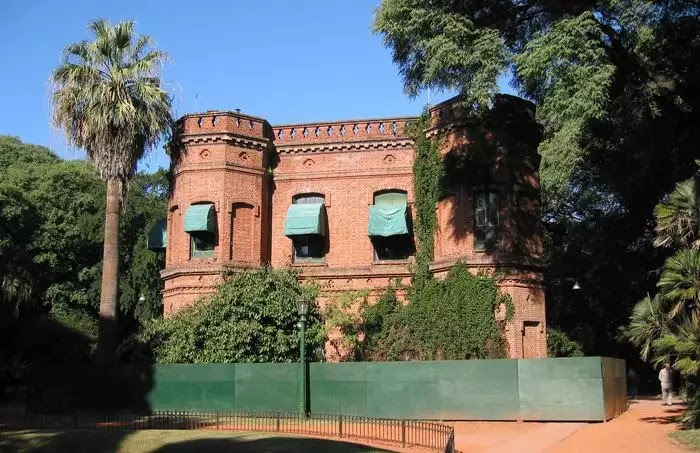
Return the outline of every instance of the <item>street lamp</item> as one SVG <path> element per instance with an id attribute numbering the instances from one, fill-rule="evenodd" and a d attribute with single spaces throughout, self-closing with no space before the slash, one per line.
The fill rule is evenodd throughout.
<path id="1" fill-rule="evenodd" d="M 581 287 L 578 282 L 577 280 L 576 280 L 572 288 L 574 290 L 580 290 L 581 288 Z"/>
<path id="2" fill-rule="evenodd" d="M 300 331 L 300 411 L 300 415 L 305 418 L 308 412 L 307 407 L 307 373 L 305 349 L 305 327 L 307 319 L 306 317 L 308 312 L 308 300 L 302 295 L 297 302 L 297 307 L 300 320 L 298 324 Z"/>

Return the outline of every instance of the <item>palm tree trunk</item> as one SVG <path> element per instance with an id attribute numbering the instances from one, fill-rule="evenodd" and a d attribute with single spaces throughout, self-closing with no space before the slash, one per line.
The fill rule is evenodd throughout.
<path id="1" fill-rule="evenodd" d="M 106 213 L 104 234 L 101 297 L 99 310 L 100 322 L 98 336 L 97 360 L 102 364 L 113 363 L 115 358 L 118 287 L 119 247 L 119 225 L 121 186 L 119 180 L 108 180 L 107 185 Z"/>

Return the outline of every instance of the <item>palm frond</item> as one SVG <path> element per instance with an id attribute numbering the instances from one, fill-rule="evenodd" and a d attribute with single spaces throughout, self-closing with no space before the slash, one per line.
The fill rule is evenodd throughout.
<path id="1" fill-rule="evenodd" d="M 647 296 L 636 304 L 632 311 L 630 318 L 630 323 L 627 331 L 627 335 L 631 343 L 639 348 L 641 358 L 646 361 L 650 359 L 653 343 L 669 333 L 666 311 L 667 302 L 658 294 L 653 297 Z"/>
<path id="2" fill-rule="evenodd" d="M 52 83 L 53 125 L 63 131 L 69 144 L 85 150 L 88 158 L 95 166 L 103 179 L 123 182 L 133 175 L 138 161 L 146 152 L 168 136 L 172 129 L 173 123 L 171 108 L 172 99 L 160 82 L 160 74 L 163 62 L 167 59 L 166 53 L 151 48 L 153 41 L 149 36 L 135 36 L 134 21 L 125 21 L 112 26 L 108 21 L 102 19 L 93 21 L 88 27 L 95 38 L 91 41 L 83 41 L 66 46 L 62 63 L 52 73 Z"/>
<path id="3" fill-rule="evenodd" d="M 700 251 L 689 249 L 682 249 L 677 252 L 666 260 L 658 285 L 664 297 L 673 303 L 669 315 L 674 318 L 683 313 L 700 313 L 700 306 L 698 306 L 698 298 L 700 295 Z"/>
<path id="4" fill-rule="evenodd" d="M 656 222 L 656 237 L 654 242 L 655 246 L 666 247 L 677 245 L 696 248 L 700 243 L 698 239 L 698 217 L 693 179 L 688 179 L 677 184 L 674 190 L 665 201 L 657 205 L 654 210 L 654 214 Z"/>

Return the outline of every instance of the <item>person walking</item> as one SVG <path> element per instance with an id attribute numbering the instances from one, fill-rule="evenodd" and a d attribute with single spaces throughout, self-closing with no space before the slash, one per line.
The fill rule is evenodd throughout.
<path id="1" fill-rule="evenodd" d="M 628 384 L 628 392 L 630 399 L 637 399 L 638 387 L 639 387 L 640 377 L 636 370 L 634 368 L 630 368 L 627 375 Z"/>
<path id="2" fill-rule="evenodd" d="M 672 382 L 673 378 L 671 365 L 668 363 L 666 363 L 659 373 L 658 377 L 660 382 L 662 393 L 662 405 L 672 406 Z"/>

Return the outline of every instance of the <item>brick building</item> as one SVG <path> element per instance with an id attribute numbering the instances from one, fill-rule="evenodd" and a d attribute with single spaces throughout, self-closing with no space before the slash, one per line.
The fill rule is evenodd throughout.
<path id="1" fill-rule="evenodd" d="M 323 286 L 322 298 L 347 290 L 369 289 L 375 298 L 395 278 L 409 284 L 415 246 L 411 227 L 412 207 L 415 198 L 412 174 L 414 159 L 413 140 L 405 133 L 406 125 L 417 118 L 408 117 L 271 126 L 263 119 L 236 112 L 213 111 L 181 117 L 175 143 L 180 147 L 172 166 L 174 178 L 167 220 L 166 268 L 162 271 L 164 308 L 166 316 L 215 289 L 223 267 L 291 266 L 300 270 L 304 279 L 314 279 Z M 546 356 L 545 311 L 539 205 L 538 146 L 540 135 L 532 104 L 510 96 L 498 96 L 488 116 L 476 123 L 460 113 L 453 99 L 430 109 L 431 126 L 425 133 L 439 140 L 441 154 L 449 171 L 449 190 L 436 207 L 435 259 L 429 268 L 438 277 L 444 275 L 460 260 L 475 271 L 482 269 L 499 271 L 501 288 L 512 295 L 516 313 L 506 330 L 510 357 L 542 357 Z"/>

